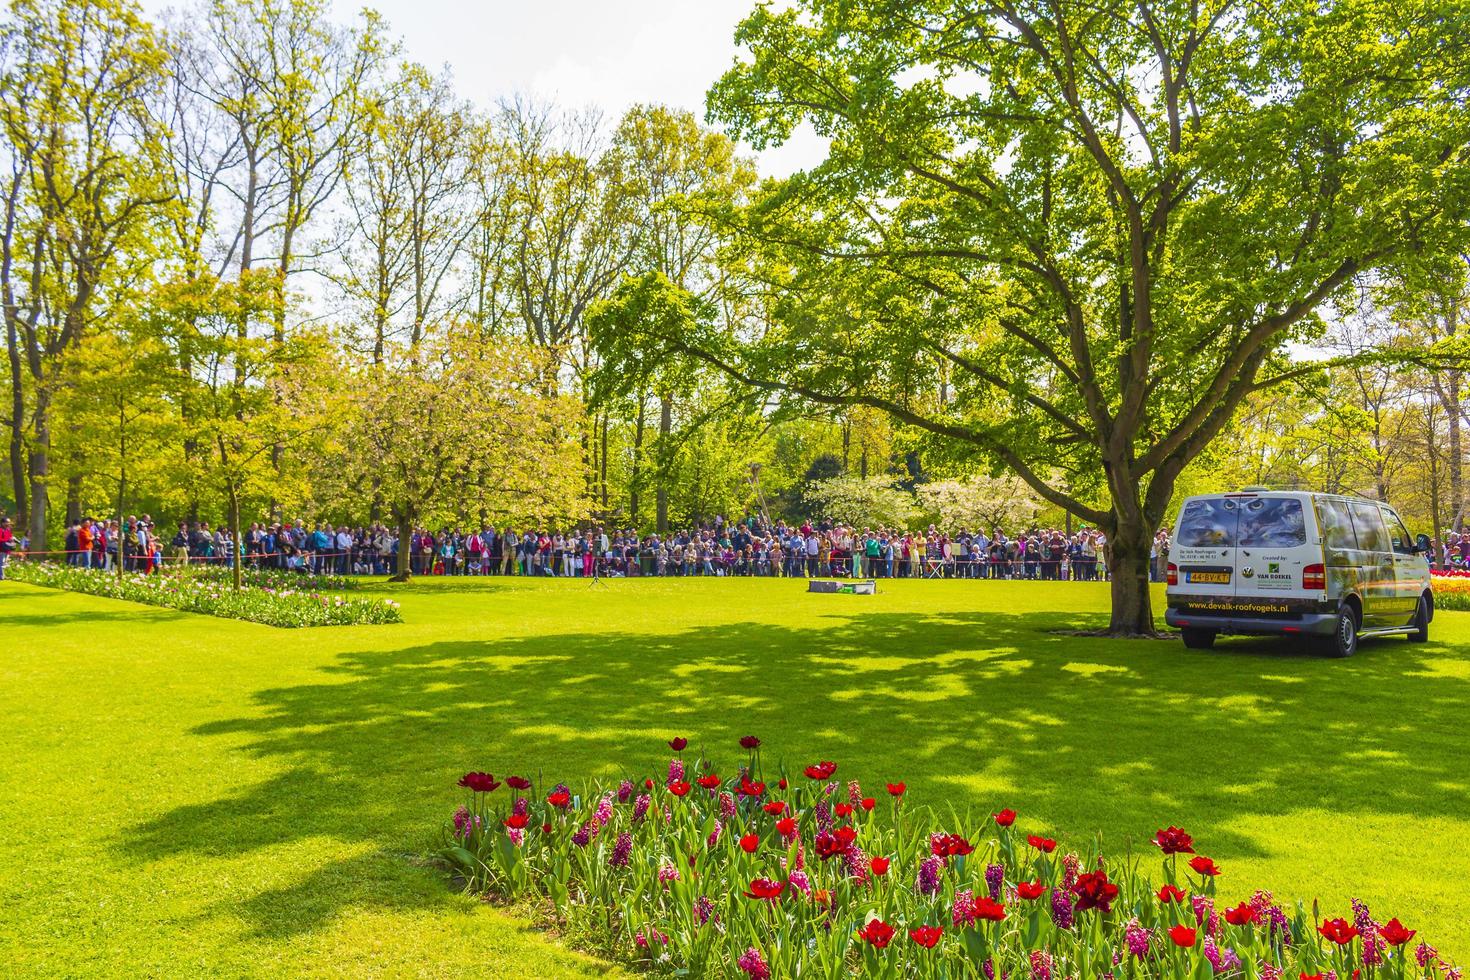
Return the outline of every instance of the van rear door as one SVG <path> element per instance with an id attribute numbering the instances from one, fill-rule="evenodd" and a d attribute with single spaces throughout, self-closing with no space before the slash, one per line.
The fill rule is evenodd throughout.
<path id="1" fill-rule="evenodd" d="M 1209 597 L 1233 597 L 1235 593 L 1237 537 L 1241 499 L 1233 496 L 1194 497 L 1186 502 L 1180 513 L 1171 557 L 1177 569 L 1177 584 L 1170 591 L 1183 595 Z"/>
<path id="2" fill-rule="evenodd" d="M 1309 515 L 1300 496 L 1258 496 L 1239 501 L 1238 514 L 1236 569 L 1236 596 L 1265 605 L 1303 598 L 1303 570 L 1309 565 L 1322 563 L 1321 551 L 1309 524 Z"/>

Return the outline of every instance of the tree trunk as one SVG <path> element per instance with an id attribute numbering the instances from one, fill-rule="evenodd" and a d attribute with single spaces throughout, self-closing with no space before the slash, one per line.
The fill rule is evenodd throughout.
<path id="1" fill-rule="evenodd" d="M 396 571 L 389 581 L 407 583 L 411 577 L 411 542 L 412 530 L 411 521 L 409 517 L 398 512 L 395 507 L 394 512 L 397 518 L 398 548 L 396 556 Z"/>
<path id="2" fill-rule="evenodd" d="M 640 474 L 641 454 L 645 433 L 645 413 L 646 397 L 641 391 L 638 396 L 638 410 L 635 423 L 634 439 L 632 447 L 629 486 L 629 497 L 630 511 L 629 522 L 631 527 L 638 528 L 638 523 L 640 496 Z"/>
<path id="3" fill-rule="evenodd" d="M 67 478 L 66 519 L 68 526 L 80 522 L 83 516 L 81 499 L 82 479 L 80 474 L 73 473 Z"/>
<path id="4" fill-rule="evenodd" d="M 16 528 L 28 527 L 30 510 L 27 480 L 28 455 L 26 451 L 25 428 L 25 405 L 22 370 L 18 334 L 12 321 L 7 316 L 7 334 L 9 363 L 11 375 L 11 418 L 9 448 L 9 458 L 14 501 L 16 508 Z"/>
<path id="5" fill-rule="evenodd" d="M 229 494 L 228 515 L 230 526 L 231 548 L 235 551 L 230 557 L 230 563 L 232 571 L 232 585 L 234 590 L 238 592 L 242 587 L 242 571 L 240 557 L 240 506 L 236 488 L 232 484 Z"/>
<path id="6" fill-rule="evenodd" d="M 47 522 L 49 506 L 48 482 L 50 471 L 50 395 L 43 387 L 37 392 L 35 414 L 35 440 L 30 453 L 29 472 L 31 505 L 28 532 L 31 551 L 45 551 L 47 547 Z"/>
<path id="7" fill-rule="evenodd" d="M 1448 447 L 1448 464 L 1450 491 L 1449 510 L 1452 516 L 1451 530 L 1458 531 L 1463 518 L 1464 508 L 1462 438 L 1461 426 L 1462 412 L 1459 371 L 1451 371 L 1446 382 L 1447 396 L 1446 408 L 1449 422 Z"/>
<path id="8" fill-rule="evenodd" d="M 1156 633 L 1152 610 L 1149 579 L 1150 553 L 1154 531 L 1140 519 L 1118 515 L 1116 525 L 1108 535 L 1107 563 L 1111 588 L 1111 617 L 1107 633 L 1114 636 L 1146 636 Z"/>
<path id="9" fill-rule="evenodd" d="M 663 393 L 659 396 L 660 408 L 659 437 L 659 455 L 660 463 L 658 475 L 658 485 L 656 491 L 656 529 L 661 536 L 668 533 L 668 494 L 666 483 L 668 461 L 665 457 L 667 452 L 667 442 L 672 430 L 672 397 Z"/>

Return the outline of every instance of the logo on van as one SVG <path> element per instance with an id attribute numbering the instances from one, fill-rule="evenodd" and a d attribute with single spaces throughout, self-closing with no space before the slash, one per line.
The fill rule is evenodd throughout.
<path id="1" fill-rule="evenodd" d="M 1245 566 L 1242 570 L 1243 577 L 1249 579 L 1254 577 L 1255 573 L 1252 566 Z"/>
<path id="2" fill-rule="evenodd" d="M 1268 574 L 1273 575 L 1279 574 L 1280 570 L 1280 563 L 1273 562 L 1268 564 Z"/>

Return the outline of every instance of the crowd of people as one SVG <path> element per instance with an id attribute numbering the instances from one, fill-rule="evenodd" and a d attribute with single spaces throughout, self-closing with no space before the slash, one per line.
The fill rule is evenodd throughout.
<path id="1" fill-rule="evenodd" d="M 1102 531 L 1086 528 L 1070 532 L 1052 528 L 942 531 L 932 524 L 922 531 L 857 527 L 829 521 L 789 523 L 749 515 L 738 521 L 716 521 L 662 535 L 591 527 L 569 531 L 521 530 L 509 527 L 414 529 L 407 542 L 410 569 L 415 575 L 634 576 L 736 576 L 1066 580 L 1097 581 L 1106 579 L 1108 541 Z M 396 570 L 400 545 L 396 531 L 379 523 L 354 527 L 299 521 L 252 523 L 235 543 L 228 528 L 201 520 L 159 529 L 148 514 L 118 520 L 84 519 L 68 524 L 61 559 L 74 566 L 114 569 L 119 560 L 128 571 L 150 572 L 191 563 L 230 565 L 237 559 L 249 566 L 322 574 L 387 575 Z M 1470 569 L 1470 534 L 1447 533 L 1430 558 L 1437 569 Z M 1171 535 L 1166 527 L 1155 535 L 1150 566 L 1153 580 L 1164 580 Z M 6 519 L 0 519 L 0 576 L 6 555 L 28 548 Z"/>

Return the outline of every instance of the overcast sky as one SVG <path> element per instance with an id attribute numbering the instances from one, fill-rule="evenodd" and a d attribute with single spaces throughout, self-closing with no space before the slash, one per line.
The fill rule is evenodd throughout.
<path id="1" fill-rule="evenodd" d="M 381 12 L 404 43 L 408 57 L 435 69 L 448 65 L 463 96 L 488 106 L 504 96 L 522 92 L 571 106 L 597 105 L 614 118 L 633 103 L 652 102 L 690 109 L 703 119 L 703 99 L 708 88 L 735 59 L 734 28 L 742 17 L 755 6 L 756 0 L 402 0 L 379 0 L 368 4 Z M 759 154 L 762 173 L 781 175 L 819 162 L 823 155 L 821 142 L 810 133 L 781 148 Z M 333 0 L 338 21 L 351 19 L 363 3 Z M 143 0 L 153 12 L 180 5 L 179 0 Z"/>

